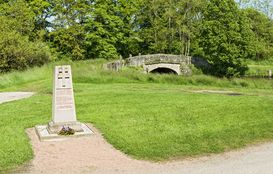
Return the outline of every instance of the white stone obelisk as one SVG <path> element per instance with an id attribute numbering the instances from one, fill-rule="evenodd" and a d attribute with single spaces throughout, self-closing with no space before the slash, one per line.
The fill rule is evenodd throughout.
<path id="1" fill-rule="evenodd" d="M 52 120 L 48 125 L 48 131 L 51 133 L 56 133 L 61 130 L 63 126 L 72 128 L 73 129 L 78 132 L 82 131 L 81 124 L 82 123 L 77 122 L 76 115 L 74 96 L 72 80 L 72 76 L 71 69 L 70 65 L 66 65 L 62 66 L 56 66 L 55 68 L 53 82 L 53 88 L 52 109 Z"/>

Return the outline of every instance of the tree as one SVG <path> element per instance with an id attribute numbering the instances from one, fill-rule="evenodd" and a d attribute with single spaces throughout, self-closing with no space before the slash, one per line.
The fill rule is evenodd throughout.
<path id="1" fill-rule="evenodd" d="M 141 43 L 144 53 L 159 53 L 157 52 L 175 54 L 190 55 L 191 41 L 194 36 L 195 25 L 200 19 L 199 14 L 201 9 L 205 2 L 204 0 L 192 0 L 188 1 L 176 0 L 151 0 L 153 1 L 144 0 L 142 4 L 140 12 L 137 16 L 138 20 L 139 30 L 138 32 L 140 37 L 143 41 L 143 43 Z"/>
<path id="2" fill-rule="evenodd" d="M 37 65 L 39 66 L 49 61 L 50 57 L 50 53 L 46 45 L 37 40 L 33 41 L 30 39 L 33 33 L 34 25 L 34 14 L 31 9 L 27 5 L 24 0 L 14 0 L 9 2 L 1 4 L 0 7 L 0 68 L 0 72 L 7 72 L 13 70 L 23 70 L 29 67 Z"/>
<path id="3" fill-rule="evenodd" d="M 0 37 L 0 73 L 12 71 L 10 70 L 24 70 L 28 68 L 28 67 L 39 66 L 43 65 L 45 63 L 49 62 L 50 58 L 50 52 L 46 46 L 42 43 L 38 41 L 34 42 L 30 42 L 27 36 L 23 36 L 19 34 L 19 33 L 15 31 L 10 31 L 12 32 L 1 32 Z"/>
<path id="4" fill-rule="evenodd" d="M 248 58 L 253 56 L 252 45 L 249 45 L 252 43 L 253 35 L 246 17 L 240 10 L 237 5 L 233 0 L 210 0 L 207 4 L 206 10 L 204 11 L 203 16 L 202 28 L 201 28 L 199 44 L 203 51 L 203 55 L 209 62 L 213 68 L 211 73 L 218 76 L 228 76 L 226 77 L 236 76 L 244 74 L 245 70 L 247 69 L 244 63 L 244 59 Z"/>
<path id="5" fill-rule="evenodd" d="M 52 28 L 52 25 L 50 21 L 53 15 L 54 1 L 55 0 L 26 0 L 29 5 L 29 6 L 35 15 L 34 22 L 34 27 L 32 39 L 40 39 L 46 42 L 49 31 L 48 31 L 51 26 Z"/>
<path id="6" fill-rule="evenodd" d="M 177 26 L 177 32 L 179 36 L 179 42 L 180 54 L 188 56 L 190 55 L 190 51 L 194 42 L 195 44 L 197 39 L 196 36 L 199 31 L 201 19 L 201 13 L 204 7 L 205 7 L 206 1 L 204 0 L 191 0 L 186 2 L 184 1 L 180 1 L 176 4 L 175 5 L 177 14 L 178 13 L 176 22 Z"/>
<path id="7" fill-rule="evenodd" d="M 114 1 L 115 7 L 116 5 L 115 15 L 117 15 L 122 21 L 122 26 L 120 26 L 120 33 L 123 33 L 122 37 L 119 38 L 116 43 L 115 46 L 117 49 L 118 54 L 119 54 L 124 57 L 129 57 L 130 53 L 131 54 L 135 55 L 140 53 L 141 51 L 139 45 L 141 41 L 136 31 L 139 26 L 136 22 L 136 15 L 142 0 L 117 0 L 119 1 Z"/>
<path id="8" fill-rule="evenodd" d="M 271 0 L 236 0 L 239 4 L 241 7 L 248 8 L 253 8 L 261 12 L 262 12 L 270 18 L 272 19 L 273 17 L 273 1 Z"/>
<path id="9" fill-rule="evenodd" d="M 35 15 L 31 9 L 24 0 L 11 0 L 10 2 L 4 3 L 0 6 L 1 16 L 3 16 L 7 19 L 7 25 L 5 24 L 2 25 L 8 27 L 4 29 L 7 30 L 15 30 L 22 35 L 27 36 L 31 36 L 34 28 L 34 21 Z"/>
<path id="10" fill-rule="evenodd" d="M 81 60 L 85 59 L 85 52 L 86 52 L 84 43 L 85 39 L 85 35 L 84 31 L 83 26 L 82 26 L 78 24 L 73 24 L 75 25 L 70 26 L 67 28 L 59 28 L 50 33 L 50 38 L 52 45 L 53 49 L 55 48 L 61 55 L 62 56 L 66 56 L 72 59 L 73 60 Z"/>
<path id="11" fill-rule="evenodd" d="M 85 43 L 86 47 L 86 57 L 95 58 L 116 58 L 120 55 L 124 56 L 128 56 L 130 51 L 129 48 L 131 48 L 128 44 L 133 44 L 135 37 L 130 37 L 133 36 L 132 25 L 133 16 L 135 8 L 135 1 L 131 0 L 122 0 L 118 1 L 108 0 L 94 0 L 93 7 L 88 16 L 90 16 L 85 23 L 86 39 Z"/>
<path id="12" fill-rule="evenodd" d="M 86 14 L 91 10 L 92 6 L 91 1 L 87 0 L 53 0 L 53 6 L 52 11 L 54 20 L 52 22 L 52 30 L 49 35 L 50 35 L 50 40 L 52 44 L 52 47 L 56 49 L 62 55 L 66 56 L 71 57 L 72 60 L 81 60 L 86 58 L 85 55 L 86 50 L 85 47 L 85 39 L 84 24 L 86 21 L 88 15 Z"/>
<path id="13" fill-rule="evenodd" d="M 254 59 L 257 60 L 262 60 L 267 59 L 271 57 L 273 57 L 273 22 L 269 17 L 262 13 L 254 9 L 250 8 L 245 10 L 244 10 L 247 15 L 248 19 L 249 18 L 252 30 L 254 32 L 255 36 L 254 45 L 255 43 L 255 55 Z"/>

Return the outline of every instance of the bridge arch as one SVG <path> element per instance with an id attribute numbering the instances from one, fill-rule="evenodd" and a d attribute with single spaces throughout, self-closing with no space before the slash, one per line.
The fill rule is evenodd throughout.
<path id="1" fill-rule="evenodd" d="M 159 63 L 157 64 L 145 65 L 144 68 L 147 74 L 148 73 L 156 73 L 154 72 L 163 73 L 173 73 L 179 75 L 181 74 L 180 65 L 181 64 L 173 64 L 163 63 Z"/>
<path id="2" fill-rule="evenodd" d="M 150 71 L 150 73 L 154 73 L 165 74 L 174 74 L 178 75 L 178 74 L 175 70 L 168 68 L 162 67 L 158 67 L 160 68 L 157 68 L 153 70 Z"/>

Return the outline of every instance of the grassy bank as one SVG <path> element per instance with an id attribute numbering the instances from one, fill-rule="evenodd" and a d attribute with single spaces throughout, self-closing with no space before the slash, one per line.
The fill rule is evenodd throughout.
<path id="1" fill-rule="evenodd" d="M 76 105 L 78 119 L 83 122 L 91 122 L 100 130 L 108 141 L 123 152 L 139 159 L 162 160 L 222 152 L 230 149 L 239 148 L 251 143 L 272 140 L 273 136 L 273 107 L 273 81 L 264 79 L 220 79 L 203 75 L 188 77 L 169 75 L 145 75 L 134 69 L 126 69 L 121 72 L 111 72 L 102 70 L 101 66 L 104 60 L 72 63 Z M 28 99 L 2 104 L 0 106 L 1 113 L 0 118 L 0 171 L 19 165 L 33 157 L 31 148 L 24 130 L 39 124 L 45 124 L 51 119 L 51 81 L 53 65 L 48 65 L 41 68 L 37 68 L 24 72 L 16 72 L 0 76 L 1 83 L 0 90 L 5 91 L 22 90 L 39 92 L 34 96 Z M 230 90 L 244 94 L 239 96 L 233 96 L 221 94 L 195 93 L 201 89 Z"/>
<path id="2" fill-rule="evenodd" d="M 60 62 L 53 64 L 46 65 L 40 68 L 36 68 L 30 69 L 24 72 L 15 72 L 7 74 L 0 75 L 0 91 L 21 89 L 38 91 L 51 90 L 52 72 L 54 65 L 63 64 L 72 64 L 73 77 L 74 83 L 87 83 L 98 84 L 121 83 L 147 83 L 168 84 L 192 86 L 198 86 L 219 87 L 230 88 L 261 89 L 273 89 L 273 84 L 271 80 L 265 79 L 240 78 L 226 79 L 222 79 L 210 76 L 203 75 L 183 76 L 178 76 L 170 74 L 161 75 L 155 74 L 146 74 L 142 73 L 140 69 L 134 68 L 126 68 L 119 72 L 115 72 L 104 70 L 102 69 L 102 65 L 106 60 L 92 60 L 90 61 L 82 61 L 74 63 L 68 62 Z"/>

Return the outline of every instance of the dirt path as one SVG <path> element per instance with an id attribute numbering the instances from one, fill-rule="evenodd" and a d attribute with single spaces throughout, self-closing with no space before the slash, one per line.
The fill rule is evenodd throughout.
<path id="1" fill-rule="evenodd" d="M 0 104 L 6 102 L 8 102 L 21 99 L 30 97 L 35 93 L 29 92 L 0 92 Z"/>
<path id="2" fill-rule="evenodd" d="M 33 128 L 27 130 L 27 133 L 31 139 L 35 157 L 28 165 L 20 169 L 16 172 L 21 174 L 26 173 L 34 174 L 39 173 L 46 173 L 57 174 L 61 173 L 72 174 L 76 173 L 83 174 L 87 173 L 94 174 L 262 174 L 273 174 L 273 143 L 269 143 L 253 147 L 249 147 L 240 151 L 230 152 L 218 155 L 214 155 L 207 157 L 162 163 L 155 163 L 133 159 L 115 149 L 108 143 L 104 139 L 98 131 L 90 125 L 95 134 L 88 137 L 74 138 L 67 140 L 51 142 L 40 142 L 37 137 Z"/>

